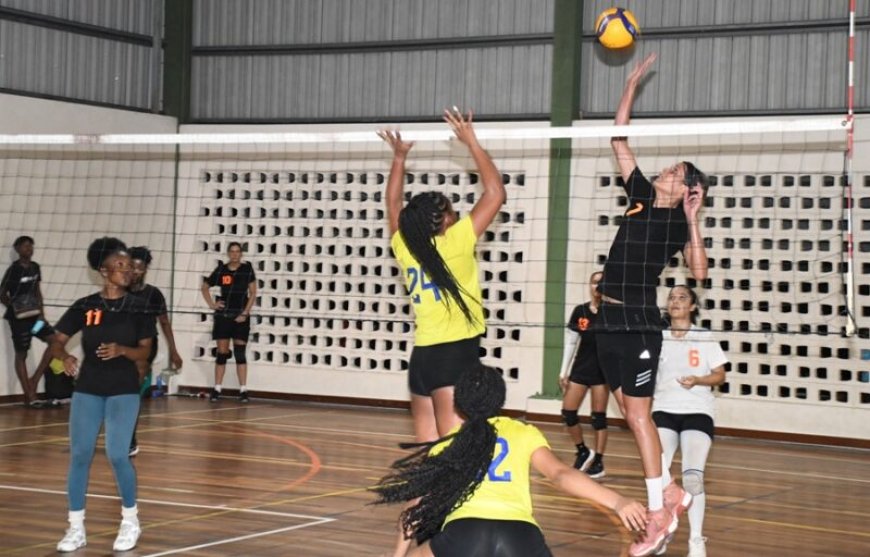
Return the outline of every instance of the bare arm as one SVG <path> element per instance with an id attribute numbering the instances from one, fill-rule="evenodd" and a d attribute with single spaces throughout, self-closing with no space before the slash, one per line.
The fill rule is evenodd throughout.
<path id="1" fill-rule="evenodd" d="M 206 302 L 209 308 L 213 310 L 217 309 L 221 309 L 223 306 L 222 302 L 215 302 L 210 292 L 210 285 L 204 279 L 201 286 L 201 291 L 203 298 Z"/>
<path id="2" fill-rule="evenodd" d="M 390 145 L 394 154 L 385 195 L 385 201 L 390 237 L 398 230 L 399 216 L 403 206 L 403 201 L 405 177 L 405 161 L 408 153 L 413 146 L 413 142 L 403 142 L 400 132 L 391 130 L 379 130 L 377 135 Z"/>
<path id="3" fill-rule="evenodd" d="M 678 379 L 679 383 L 684 387 L 688 389 L 697 385 L 711 387 L 717 386 L 723 384 L 726 378 L 726 374 L 724 366 L 719 366 L 711 371 L 711 373 L 707 375 L 701 376 L 694 375 L 682 377 Z"/>
<path id="4" fill-rule="evenodd" d="M 459 140 L 467 146 L 480 174 L 484 191 L 470 212 L 475 235 L 481 236 L 496 217 L 506 199 L 506 192 L 501 175 L 487 152 L 480 146 L 473 128 L 473 114 L 470 110 L 465 116 L 456 107 L 444 111 L 444 119 L 451 127 Z"/>
<path id="5" fill-rule="evenodd" d="M 629 125 L 631 110 L 639 83 L 648 69 L 656 61 L 656 53 L 647 56 L 642 62 L 638 64 L 628 76 L 621 99 L 616 112 L 614 125 Z M 623 180 L 627 180 L 632 172 L 637 167 L 635 156 L 630 148 L 626 137 L 612 137 L 611 143 Z"/>
<path id="6" fill-rule="evenodd" d="M 626 528 L 633 531 L 643 531 L 646 523 L 646 508 L 636 501 L 625 497 L 591 479 L 585 474 L 568 466 L 558 459 L 548 447 L 541 447 L 532 454 L 531 461 L 532 466 L 552 482 L 559 489 L 575 497 L 588 499 L 612 510 L 619 516 Z"/>
<path id="7" fill-rule="evenodd" d="M 683 251 L 684 257 L 692 275 L 697 280 L 705 280 L 708 275 L 708 260 L 703 238 L 701 234 L 698 214 L 703 201 L 703 194 L 701 188 L 696 187 L 688 189 L 684 192 L 683 207 L 686 215 L 689 235 L 689 240 L 684 247 Z"/>
<path id="8" fill-rule="evenodd" d="M 52 357 L 62 361 L 64 365 L 64 370 L 67 375 L 74 377 L 78 374 L 78 362 L 77 358 L 66 351 L 65 347 L 71 337 L 61 332 L 55 332 L 50 341 L 49 348 Z"/>
<path id="9" fill-rule="evenodd" d="M 167 312 L 157 317 L 168 346 L 170 363 L 171 363 L 174 369 L 179 369 L 183 366 L 183 361 L 178 352 L 170 319 Z"/>

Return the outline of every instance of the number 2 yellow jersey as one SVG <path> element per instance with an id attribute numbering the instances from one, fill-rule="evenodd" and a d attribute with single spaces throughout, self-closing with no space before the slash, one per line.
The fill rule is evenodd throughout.
<path id="1" fill-rule="evenodd" d="M 493 459 L 483 480 L 470 498 L 446 517 L 444 524 L 463 518 L 473 518 L 497 520 L 519 520 L 537 525 L 533 515 L 530 491 L 530 460 L 533 453 L 541 447 L 550 447 L 542 434 L 535 426 L 505 417 L 493 417 L 488 421 L 495 426 L 498 438 L 493 455 Z M 430 457 L 438 454 L 450 444 L 449 440 L 434 447 L 430 452 Z"/>
<path id="2" fill-rule="evenodd" d="M 447 298 L 423 272 L 420 265 L 409 251 L 400 232 L 396 231 L 391 240 L 391 246 L 403 273 L 415 314 L 415 346 L 428 346 L 471 338 L 482 334 L 485 329 L 478 265 L 475 253 L 477 239 L 470 216 L 466 216 L 447 229 L 446 233 L 435 237 L 436 249 L 463 290 L 462 297 L 476 319 L 474 323 L 469 323 L 456 302 L 446 303 Z"/>

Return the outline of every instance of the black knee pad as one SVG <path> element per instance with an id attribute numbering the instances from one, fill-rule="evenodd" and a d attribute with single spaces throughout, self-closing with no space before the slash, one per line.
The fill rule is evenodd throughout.
<path id="1" fill-rule="evenodd" d="M 566 426 L 571 427 L 578 425 L 580 421 L 579 417 L 576 410 L 570 410 L 562 409 L 561 413 L 563 422 Z"/>
<path id="2" fill-rule="evenodd" d="M 247 363 L 246 356 L 246 345 L 234 345 L 233 352 L 236 364 L 238 365 Z"/>
<path id="3" fill-rule="evenodd" d="M 226 353 L 217 352 L 215 362 L 219 365 L 225 365 L 228 361 L 231 355 L 232 354 L 228 352 Z"/>
<path id="4" fill-rule="evenodd" d="M 607 418 L 605 412 L 591 412 L 591 422 L 593 429 L 598 430 L 607 429 Z"/>

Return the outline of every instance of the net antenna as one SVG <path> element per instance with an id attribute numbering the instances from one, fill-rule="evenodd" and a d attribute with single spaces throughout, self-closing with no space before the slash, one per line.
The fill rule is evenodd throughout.
<path id="1" fill-rule="evenodd" d="M 855 317 L 856 313 L 854 289 L 854 249 L 853 226 L 853 188 L 854 174 L 853 170 L 854 138 L 854 71 L 856 0 L 850 0 L 848 51 L 847 115 L 846 120 L 847 136 L 844 157 L 845 199 L 844 208 L 846 255 L 844 274 L 844 285 L 846 301 L 846 314 L 845 334 L 850 337 L 856 333 Z"/>

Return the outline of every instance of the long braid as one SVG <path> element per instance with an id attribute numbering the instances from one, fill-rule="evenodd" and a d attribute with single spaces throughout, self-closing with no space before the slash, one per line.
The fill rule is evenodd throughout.
<path id="1" fill-rule="evenodd" d="M 439 531 L 447 515 L 471 497 L 485 476 L 493 458 L 497 437 L 495 429 L 488 419 L 498 414 L 505 401 L 505 384 L 499 373 L 492 368 L 480 365 L 461 375 L 456 384 L 454 397 L 456 408 L 467 419 L 458 431 L 431 443 L 403 444 L 403 448 L 418 448 L 416 452 L 392 464 L 394 471 L 383 478 L 372 490 L 380 496 L 375 504 L 403 502 L 420 498 L 418 503 L 406 509 L 399 518 L 404 532 L 421 543 Z M 449 440 L 450 444 L 433 457 L 428 455 L 433 446 Z"/>
<path id="2" fill-rule="evenodd" d="M 413 197 L 399 215 L 399 231 L 412 256 L 421 266 L 423 271 L 439 289 L 445 304 L 450 305 L 453 301 L 458 305 L 468 323 L 477 324 L 477 319 L 462 296 L 462 292 L 469 294 L 458 282 L 437 250 L 435 244 L 435 237 L 440 231 L 443 225 L 445 212 L 449 207 L 449 201 L 443 194 L 436 192 L 425 192 Z"/>

